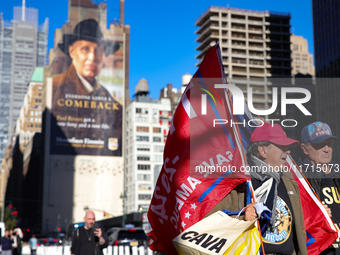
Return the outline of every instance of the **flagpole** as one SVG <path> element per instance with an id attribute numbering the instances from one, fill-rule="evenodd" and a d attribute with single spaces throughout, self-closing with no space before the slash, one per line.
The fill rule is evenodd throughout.
<path id="1" fill-rule="evenodd" d="M 239 149 L 242 161 L 243 166 L 246 167 L 246 162 L 244 150 L 243 145 L 240 139 L 241 134 L 240 133 L 238 126 L 233 125 L 232 127 L 235 138 L 236 143 Z M 227 89 L 224 89 L 225 99 L 226 97 L 226 102 L 230 116 L 234 121 L 233 111 L 232 113 L 232 107 L 230 103 L 230 101 L 232 101 L 230 93 Z M 263 239 L 260 227 L 259 220 L 257 219 L 257 224 L 258 231 L 260 235 L 261 245 L 263 255 L 265 255 L 264 245 L 263 243 Z M 253 202 L 256 202 L 256 200 L 251 183 L 250 181 L 251 192 L 253 198 Z M 224 80 L 223 83 L 228 81 L 227 80 L 223 71 Z M 221 61 L 220 49 L 218 52 L 219 60 Z M 230 83 L 228 84 L 232 84 L 234 83 Z"/>

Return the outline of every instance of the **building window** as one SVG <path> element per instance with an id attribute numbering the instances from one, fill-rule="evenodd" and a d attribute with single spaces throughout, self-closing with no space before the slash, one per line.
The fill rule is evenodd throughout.
<path id="1" fill-rule="evenodd" d="M 149 118 L 147 117 L 137 117 L 135 118 L 136 122 L 143 123 L 149 123 Z"/>
<path id="2" fill-rule="evenodd" d="M 146 145 L 138 144 L 137 147 L 137 151 L 150 151 L 150 145 Z"/>
<path id="3" fill-rule="evenodd" d="M 149 127 L 147 127 L 137 126 L 136 129 L 137 132 L 149 132 Z"/>
<path id="4" fill-rule="evenodd" d="M 150 181 L 151 179 L 151 175 L 149 174 L 138 174 L 137 177 L 138 180 L 146 181 Z"/>
<path id="5" fill-rule="evenodd" d="M 138 186 L 138 190 L 147 191 L 151 191 L 152 187 L 151 184 L 139 184 Z"/>
<path id="6" fill-rule="evenodd" d="M 163 161 L 163 156 L 161 155 L 154 155 L 153 158 L 154 161 L 161 162 Z"/>
<path id="7" fill-rule="evenodd" d="M 150 165 L 148 165 L 138 164 L 138 168 L 137 166 L 138 170 L 150 170 Z"/>
<path id="8" fill-rule="evenodd" d="M 181 99 L 181 97 L 174 97 L 174 103 L 179 103 Z"/>
<path id="9" fill-rule="evenodd" d="M 144 155 L 138 155 L 137 158 L 137 160 L 145 161 L 149 161 L 150 160 L 150 156 Z"/>
<path id="10" fill-rule="evenodd" d="M 137 136 L 136 139 L 136 141 L 149 141 L 149 137 L 147 136 Z"/>
<path id="11" fill-rule="evenodd" d="M 164 146 L 155 145 L 154 148 L 154 152 L 163 152 L 164 150 Z"/>
<path id="12" fill-rule="evenodd" d="M 151 194 L 139 194 L 138 197 L 139 200 L 151 200 Z"/>
<path id="13" fill-rule="evenodd" d="M 161 137 L 153 137 L 153 142 L 161 142 Z"/>
<path id="14" fill-rule="evenodd" d="M 153 129 L 153 133 L 161 133 L 161 128 L 154 127 Z"/>
<path id="15" fill-rule="evenodd" d="M 144 108 L 136 108 L 136 113 L 144 114 L 148 114 L 148 109 Z"/>

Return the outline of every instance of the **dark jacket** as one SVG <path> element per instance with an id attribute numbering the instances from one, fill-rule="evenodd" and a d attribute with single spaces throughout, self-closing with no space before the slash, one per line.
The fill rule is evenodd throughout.
<path id="1" fill-rule="evenodd" d="M 329 178 L 333 178 L 335 184 L 338 190 L 340 190 L 340 172 L 337 172 L 333 171 L 329 174 L 326 175 L 321 169 L 313 165 L 309 158 L 303 158 L 305 159 L 300 158 L 298 162 L 299 167 L 300 167 L 302 172 L 305 176 L 320 199 L 321 195 L 321 188 L 322 190 L 321 183 L 322 179 L 326 177 Z M 331 170 L 335 170 L 338 165 L 334 160 L 333 160 L 329 163 L 334 165 L 333 166 Z"/>
<path id="2" fill-rule="evenodd" d="M 289 198 L 291 203 L 294 216 L 295 224 L 296 239 L 294 245 L 295 250 L 293 254 L 308 255 L 306 244 L 306 232 L 304 223 L 303 210 L 302 212 L 301 202 L 299 194 L 298 185 L 295 180 L 289 179 L 283 175 L 282 180 L 287 190 Z M 214 207 L 206 216 L 208 216 L 217 211 L 220 210 L 226 209 L 233 212 L 240 210 L 246 206 L 246 201 L 245 197 L 246 191 L 246 183 L 242 183 L 236 187 Z M 241 220 L 244 217 L 240 217 Z"/>
<path id="3" fill-rule="evenodd" d="M 12 250 L 12 243 L 14 242 L 13 240 L 9 238 L 3 237 L 1 240 L 2 250 L 6 251 L 8 250 Z"/>
<path id="4" fill-rule="evenodd" d="M 74 155 L 78 154 L 85 155 L 118 156 L 122 156 L 122 105 L 115 101 L 110 93 L 101 85 L 95 82 L 94 89 L 91 93 L 88 92 L 79 78 L 72 63 L 66 72 L 53 78 L 52 83 L 52 90 L 51 149 L 51 154 Z M 82 140 L 83 139 L 84 143 L 78 143 L 73 140 Z M 72 126 L 68 126 L 69 123 L 78 125 L 76 127 Z M 71 139 L 75 139 L 67 141 L 66 139 Z"/>
<path id="5" fill-rule="evenodd" d="M 20 255 L 22 250 L 21 244 L 21 240 L 22 240 L 19 235 L 18 233 L 13 237 L 16 238 L 17 243 L 17 247 L 13 249 L 13 255 Z"/>
<path id="6" fill-rule="evenodd" d="M 72 238 L 71 254 L 80 255 L 80 245 L 81 247 L 80 237 L 83 235 L 85 235 L 85 231 L 84 226 L 81 226 L 74 231 Z M 93 241 L 94 242 L 96 243 L 95 250 L 93 254 L 96 255 L 102 255 L 102 249 L 106 248 L 107 247 L 109 243 L 109 239 L 105 231 L 101 228 L 102 230 L 102 236 L 105 240 L 105 243 L 102 245 L 99 244 L 99 240 L 98 238 L 94 238 Z"/>

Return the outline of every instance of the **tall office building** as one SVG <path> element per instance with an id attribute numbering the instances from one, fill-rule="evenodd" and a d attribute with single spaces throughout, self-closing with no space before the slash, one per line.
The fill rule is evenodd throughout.
<path id="1" fill-rule="evenodd" d="M 42 100 L 42 92 L 44 72 L 44 67 L 36 67 L 30 82 L 29 83 L 27 92 L 24 101 L 23 105 L 21 109 L 19 118 L 17 120 L 15 134 L 20 136 L 20 148 L 22 152 L 23 152 L 27 144 L 31 141 L 36 132 L 40 133 L 42 128 L 42 112 L 41 108 Z"/>
<path id="2" fill-rule="evenodd" d="M 135 98 L 126 109 L 126 125 L 125 180 L 125 212 L 129 213 L 139 211 L 146 211 L 149 207 L 156 182 L 162 167 L 163 161 L 163 154 L 165 143 L 172 117 L 170 99 L 168 98 L 162 98 L 158 100 L 146 96 L 148 92 L 148 83 L 145 79 L 141 79 L 136 87 L 136 91 Z"/>
<path id="3" fill-rule="evenodd" d="M 340 46 L 339 42 L 340 38 L 340 28 L 338 24 L 340 24 L 340 2 L 332 0 L 312 0 L 313 18 L 314 42 L 315 70 L 316 77 L 317 111 L 317 119 L 326 122 L 332 128 L 333 135 L 340 136 L 340 128 L 339 124 L 340 120 L 340 115 L 335 112 L 340 106 L 339 96 L 340 92 L 339 80 L 340 74 Z M 336 142 L 335 141 L 333 149 L 333 158 L 339 161 L 340 159 L 340 143 Z"/>
<path id="4" fill-rule="evenodd" d="M 291 47 L 292 55 L 291 53 L 292 63 L 292 76 L 293 76 L 299 73 L 305 75 L 310 74 L 308 75 L 314 76 L 315 74 L 315 69 L 313 63 L 313 55 L 309 53 L 308 47 L 308 43 L 307 39 L 302 36 L 291 35 L 290 40 L 291 38 Z"/>
<path id="5" fill-rule="evenodd" d="M 11 205 L 15 207 L 19 214 L 17 218 L 20 227 L 29 228 L 38 223 L 34 219 L 41 218 L 41 203 L 31 202 L 41 200 L 42 192 L 41 188 L 42 176 L 42 171 L 40 165 L 40 157 L 42 157 L 41 148 L 41 119 L 42 111 L 41 107 L 42 101 L 42 93 L 44 73 L 44 67 L 36 67 L 27 87 L 27 92 L 23 101 L 23 105 L 20 111 L 20 115 L 16 123 L 15 134 L 11 137 L 11 141 L 6 148 L 5 155 L 2 159 L 1 166 L 0 182 L 1 186 L 0 195 L 5 206 Z M 32 221 L 28 220 L 33 218 Z M 27 225 L 27 219 L 29 222 Z"/>
<path id="6" fill-rule="evenodd" d="M 196 42 L 200 43 L 196 49 L 200 52 L 196 57 L 198 60 L 198 66 L 206 53 L 217 41 L 221 47 L 222 60 L 228 80 L 233 82 L 246 94 L 248 86 L 253 89 L 253 104 L 256 109 L 269 109 L 272 104 L 272 97 L 269 79 L 277 77 L 282 78 L 291 76 L 290 28 L 290 14 L 267 11 L 257 11 L 224 7 L 210 6 L 197 20 L 195 25 L 199 27 L 196 31 L 197 37 Z"/>
<path id="7" fill-rule="evenodd" d="M 46 18 L 44 24 L 38 25 L 38 10 L 31 8 L 25 8 L 25 0 L 22 7 L 14 7 L 14 17 L 12 21 L 5 21 L 1 12 L 0 16 L 0 163 L 4 155 L 6 147 L 11 137 L 14 133 L 16 122 L 20 114 L 20 110 L 23 104 L 27 89 L 27 85 L 31 78 L 36 66 L 45 66 L 47 62 L 48 32 L 48 18 Z"/>
<path id="8" fill-rule="evenodd" d="M 338 25 L 340 22 L 340 2 L 332 0 L 312 0 L 313 16 L 314 44 L 315 66 L 316 76 L 317 78 L 326 77 L 324 78 L 333 77 L 340 77 L 340 46 L 339 42 L 340 34 L 340 28 Z"/>

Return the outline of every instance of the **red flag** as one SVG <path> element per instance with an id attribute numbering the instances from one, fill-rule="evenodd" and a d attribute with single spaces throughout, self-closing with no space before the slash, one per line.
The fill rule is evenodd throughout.
<path id="1" fill-rule="evenodd" d="M 200 220 L 223 198 L 235 187 L 246 180 L 245 175 L 237 175 L 241 178 L 235 178 L 233 171 L 238 170 L 245 162 L 243 155 L 243 150 L 239 141 L 236 129 L 227 124 L 233 121 L 227 94 L 224 89 L 216 89 L 214 84 L 224 84 L 226 80 L 221 59 L 219 47 L 216 43 L 207 53 L 202 63 L 183 94 L 174 116 L 169 132 L 164 152 L 164 163 L 156 185 L 148 213 L 148 218 L 153 230 L 150 235 L 155 241 L 149 248 L 171 254 L 177 254 L 172 241 L 182 231 Z"/>
<path id="2" fill-rule="evenodd" d="M 302 207 L 304 215 L 304 221 L 306 230 L 307 238 L 306 243 L 308 254 L 319 254 L 328 247 L 339 237 L 339 233 L 325 210 L 316 194 L 312 190 L 304 177 L 297 168 L 289 156 L 287 162 L 293 170 L 291 172 L 293 173 L 294 177 L 298 184 Z"/>

